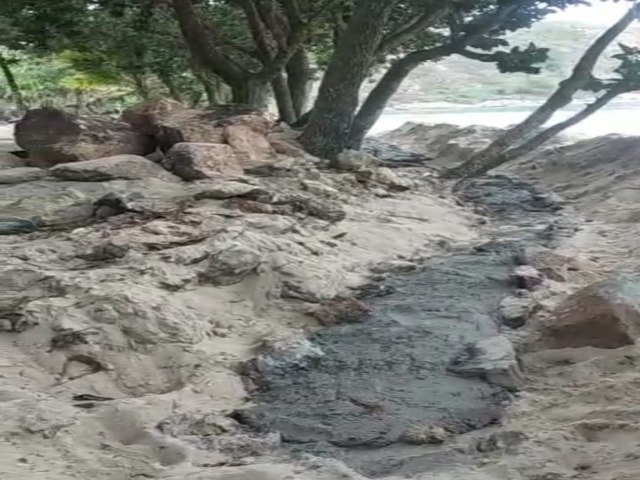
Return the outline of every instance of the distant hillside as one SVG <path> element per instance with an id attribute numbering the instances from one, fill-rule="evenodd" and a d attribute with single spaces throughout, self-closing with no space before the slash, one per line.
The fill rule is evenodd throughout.
<path id="1" fill-rule="evenodd" d="M 524 46 L 531 42 L 551 49 L 549 58 L 540 75 L 514 74 L 500 74 L 493 65 L 455 56 L 436 63 L 425 64 L 417 69 L 405 82 L 393 101 L 393 105 L 417 102 L 438 102 L 475 103 L 492 100 L 507 99 L 538 99 L 547 96 L 572 68 L 575 62 L 595 37 L 601 33 L 602 28 L 591 25 L 557 22 L 544 22 L 528 30 L 518 32 L 512 35 L 512 44 Z M 640 44 L 640 27 L 622 37 L 623 43 Z M 609 55 L 603 56 L 601 70 L 609 73 L 616 62 Z"/>

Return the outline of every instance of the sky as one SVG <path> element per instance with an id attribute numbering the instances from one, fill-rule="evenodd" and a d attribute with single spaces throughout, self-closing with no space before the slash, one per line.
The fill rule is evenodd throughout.
<path id="1" fill-rule="evenodd" d="M 573 7 L 553 16 L 553 19 L 559 20 L 580 22 L 594 24 L 611 24 L 623 16 L 629 6 L 629 2 L 625 1 L 615 3 L 610 1 L 593 0 L 593 6 L 585 6 Z"/>

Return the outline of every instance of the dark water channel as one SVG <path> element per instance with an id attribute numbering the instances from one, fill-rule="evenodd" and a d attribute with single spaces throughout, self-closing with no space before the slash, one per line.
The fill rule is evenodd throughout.
<path id="1" fill-rule="evenodd" d="M 524 245 L 550 246 L 563 231 L 557 206 L 548 196 L 527 184 L 498 176 L 477 181 L 460 194 L 464 200 L 471 202 L 493 219 L 496 226 L 494 241 L 463 252 L 432 259 L 420 272 L 395 277 L 387 283 L 396 289 L 395 294 L 371 300 L 373 314 L 366 322 L 326 328 L 310 337 L 307 355 L 278 352 L 254 372 L 253 379 L 258 388 L 253 399 L 257 406 L 239 413 L 242 422 L 263 431 L 279 431 L 291 452 L 305 452 L 338 458 L 368 476 L 409 474 L 425 470 L 438 461 L 447 462 L 446 454 L 406 455 L 412 447 L 403 447 L 401 440 L 404 432 L 418 425 L 434 424 L 459 434 L 498 422 L 509 393 L 478 378 L 465 378 L 451 373 L 446 369 L 454 356 L 481 336 L 495 333 L 496 325 L 491 316 L 500 300 L 514 289 L 507 279 Z"/>

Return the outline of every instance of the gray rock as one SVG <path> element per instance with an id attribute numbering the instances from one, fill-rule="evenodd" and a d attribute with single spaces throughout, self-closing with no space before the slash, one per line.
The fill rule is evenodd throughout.
<path id="1" fill-rule="evenodd" d="M 498 313 L 502 324 L 512 328 L 519 328 L 525 325 L 527 320 L 536 308 L 536 302 L 526 291 L 525 294 L 514 296 L 510 296 L 503 299 L 500 303 Z"/>
<path id="2" fill-rule="evenodd" d="M 0 235 L 9 235 L 29 233 L 33 232 L 37 230 L 37 226 L 35 222 L 31 220 L 26 219 L 14 218 L 0 218 Z"/>
<path id="3" fill-rule="evenodd" d="M 473 345 L 469 347 L 450 364 L 449 370 L 459 375 L 480 377 L 493 384 L 512 390 L 518 390 L 524 385 L 524 380 L 515 351 L 510 341 L 505 336 L 494 336 L 480 340 Z"/>
<path id="4" fill-rule="evenodd" d="M 18 167 L 16 168 L 6 169 L 0 170 L 0 184 L 14 184 L 34 181 L 42 179 L 50 175 L 47 171 L 39 168 L 31 167 Z"/>
<path id="5" fill-rule="evenodd" d="M 528 439 L 527 435 L 520 431 L 511 430 L 495 432 L 484 438 L 480 439 L 476 445 L 476 449 L 480 452 L 485 453 L 500 451 L 504 451 L 511 454 L 517 453 L 518 449 L 517 447 Z"/>
<path id="6" fill-rule="evenodd" d="M 267 193 L 265 190 L 259 187 L 245 183 L 232 181 L 213 181 L 209 182 L 202 182 L 197 185 L 198 191 L 195 196 L 196 199 L 227 199 L 235 197 L 266 195 Z"/>
<path id="7" fill-rule="evenodd" d="M 132 180 L 143 180 L 149 178 L 157 178 L 166 181 L 174 181 L 178 179 L 160 166 L 144 157 L 135 155 L 118 155 L 116 156 L 72 163 L 61 164 L 49 169 L 52 175 L 63 180 L 93 182 L 99 182 L 119 179 Z"/>
<path id="8" fill-rule="evenodd" d="M 25 167 L 27 166 L 26 161 L 10 153 L 0 152 L 0 170 L 18 168 Z"/>
<path id="9" fill-rule="evenodd" d="M 517 288 L 529 290 L 533 290 L 543 282 L 544 278 L 542 274 L 535 268 L 529 265 L 520 265 L 515 268 L 510 277 L 511 281 Z"/>
<path id="10" fill-rule="evenodd" d="M 240 282 L 251 273 L 256 271 L 258 267 L 263 261 L 263 256 L 256 250 L 241 244 L 236 244 L 225 247 L 221 247 L 221 250 L 210 257 L 207 268 L 201 275 L 201 280 L 206 283 L 210 283 L 216 285 L 232 285 Z"/>
<path id="11" fill-rule="evenodd" d="M 435 444 L 441 444 L 445 442 L 448 436 L 444 428 L 436 425 L 425 425 L 423 426 L 417 426 L 409 429 L 402 435 L 402 441 L 407 443 L 416 445 Z"/>

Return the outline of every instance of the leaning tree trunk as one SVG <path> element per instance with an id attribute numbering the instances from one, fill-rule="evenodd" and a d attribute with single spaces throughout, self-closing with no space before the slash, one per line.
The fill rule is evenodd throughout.
<path id="1" fill-rule="evenodd" d="M 359 101 L 358 97 L 361 86 L 374 62 L 377 49 L 382 38 L 389 14 L 395 2 L 391 0 L 358 0 L 355 5 L 351 19 L 340 39 L 332 60 L 327 69 L 309 122 L 302 134 L 301 141 L 308 151 L 317 156 L 333 159 L 347 147 L 352 123 Z"/>
<path id="2" fill-rule="evenodd" d="M 484 174 L 493 169 L 530 153 L 560 133 L 584 120 L 605 106 L 618 96 L 629 90 L 625 89 L 614 89 L 607 92 L 592 102 L 579 112 L 567 119 L 543 130 L 517 147 L 511 148 L 482 164 L 478 165 L 473 169 L 470 168 L 465 171 L 464 178 L 473 178 Z"/>
<path id="3" fill-rule="evenodd" d="M 500 156 L 514 145 L 532 135 L 535 130 L 541 127 L 551 119 L 556 112 L 571 103 L 576 93 L 588 86 L 594 81 L 593 72 L 597 62 L 609 45 L 633 23 L 637 16 L 637 9 L 634 5 L 622 19 L 608 29 L 594 41 L 577 63 L 569 77 L 561 82 L 555 92 L 537 109 L 521 123 L 509 129 L 497 138 L 487 147 L 462 164 L 447 171 L 444 176 L 448 178 L 464 177 L 468 178 L 475 175 L 471 172 L 485 172 L 489 170 L 484 166 L 496 162 L 495 158 Z"/>
<path id="4" fill-rule="evenodd" d="M 3 73 L 15 104 L 19 110 L 24 111 L 27 109 L 22 92 L 10 67 L 9 61 L 0 53 L 0 68 Z"/>
<path id="5" fill-rule="evenodd" d="M 349 141 L 349 147 L 353 149 L 360 149 L 365 136 L 378 120 L 391 97 L 395 94 L 407 76 L 423 62 L 437 58 L 448 53 L 438 48 L 427 51 L 419 51 L 413 52 L 394 62 L 367 97 L 357 114 L 352 125 Z"/>

